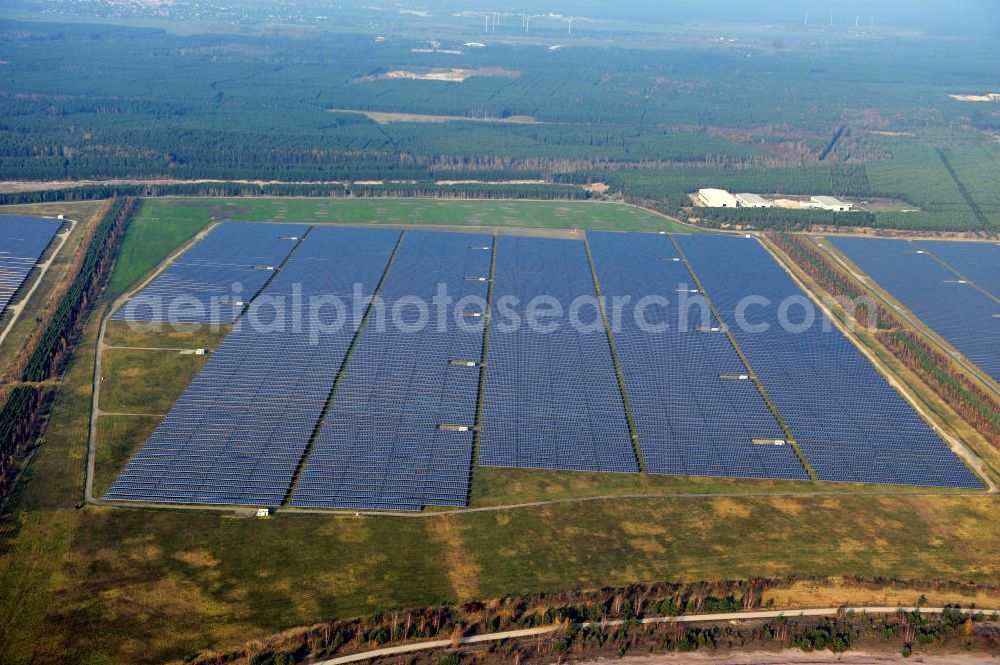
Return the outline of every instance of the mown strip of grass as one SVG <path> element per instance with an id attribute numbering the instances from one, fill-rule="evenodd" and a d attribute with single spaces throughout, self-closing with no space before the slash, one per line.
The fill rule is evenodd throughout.
<path id="1" fill-rule="evenodd" d="M 490 200 L 462 200 L 370 198 L 349 199 L 291 198 L 165 198 L 146 200 L 140 220 L 147 217 L 152 221 L 171 221 L 184 224 L 206 222 L 211 218 L 256 221 L 359 223 L 398 225 L 427 225 L 561 229 L 650 231 L 671 230 L 691 232 L 691 228 L 641 208 L 605 202 Z"/>

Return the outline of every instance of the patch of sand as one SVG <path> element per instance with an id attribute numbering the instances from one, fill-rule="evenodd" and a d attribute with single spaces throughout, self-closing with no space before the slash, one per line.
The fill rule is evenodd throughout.
<path id="1" fill-rule="evenodd" d="M 384 112 L 352 110 L 348 109 L 329 109 L 330 112 L 360 114 L 379 124 L 386 124 L 402 122 L 423 123 L 477 122 L 482 123 L 507 124 L 543 124 L 529 116 L 511 116 L 502 118 L 488 117 L 477 117 L 442 115 Z"/>
<path id="2" fill-rule="evenodd" d="M 967 102 L 996 102 L 1000 101 L 1000 93 L 988 93 L 983 95 L 971 95 L 949 94 L 949 97 L 958 101 Z"/>
<path id="3" fill-rule="evenodd" d="M 432 69 L 420 72 L 408 70 L 392 70 L 387 72 L 361 77 L 355 80 L 361 82 L 368 82 L 382 80 L 398 80 L 403 79 L 428 81 L 461 82 L 472 77 L 511 78 L 521 77 L 521 72 L 497 67 L 488 67 L 475 69 L 458 68 L 442 69 Z"/>
<path id="4" fill-rule="evenodd" d="M 871 131 L 870 133 L 874 135 L 880 136 L 891 137 L 914 137 L 915 134 L 911 132 L 885 131 Z"/>

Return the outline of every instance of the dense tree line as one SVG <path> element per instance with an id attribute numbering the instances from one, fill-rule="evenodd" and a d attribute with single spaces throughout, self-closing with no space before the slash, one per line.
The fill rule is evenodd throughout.
<path id="1" fill-rule="evenodd" d="M 801 268 L 824 289 L 833 296 L 858 305 L 852 315 L 859 324 L 865 327 L 886 330 L 893 328 L 895 319 L 887 309 L 870 297 L 866 299 L 865 293 L 857 287 L 851 278 L 842 271 L 832 265 L 821 253 L 808 243 L 787 232 L 769 233 L 767 238 L 780 248 Z"/>
<path id="2" fill-rule="evenodd" d="M 27 386 L 16 386 L 6 395 L 0 414 L 0 507 L 12 489 L 18 457 L 24 446 L 34 438 L 42 413 L 49 401 L 52 393 L 50 388 Z"/>
<path id="3" fill-rule="evenodd" d="M 48 323 L 34 351 L 28 360 L 23 375 L 23 381 L 37 382 L 58 376 L 64 369 L 91 307 L 96 300 L 112 270 L 120 242 L 136 205 L 136 199 L 116 199 L 98 224 L 89 242 L 81 265 L 73 281 Z"/>
<path id="4" fill-rule="evenodd" d="M 842 163 L 833 166 L 830 170 L 831 180 L 831 189 L 834 195 L 862 198 L 872 195 L 866 168 L 864 164 L 850 163 Z"/>
<path id="5" fill-rule="evenodd" d="M 875 215 L 869 212 L 858 211 L 838 212 L 811 209 L 803 210 L 776 208 L 696 208 L 689 211 L 689 216 L 697 219 L 699 224 L 712 228 L 747 228 L 775 230 L 804 230 L 817 226 L 840 227 L 872 227 L 877 226 Z"/>
<path id="6" fill-rule="evenodd" d="M 1000 405 L 987 393 L 960 372 L 955 370 L 950 360 L 943 354 L 935 350 L 917 334 L 907 330 L 878 332 L 879 341 L 918 375 L 940 396 L 993 445 L 1000 448 Z"/>
<path id="7" fill-rule="evenodd" d="M 10 491 L 17 460 L 27 444 L 36 438 L 55 390 L 42 382 L 58 378 L 64 370 L 74 345 L 81 332 L 85 320 L 111 272 L 121 239 L 136 204 L 135 199 L 117 199 L 109 207 L 92 234 L 72 282 L 60 301 L 40 336 L 28 340 L 35 343 L 34 350 L 25 349 L 27 355 L 14 361 L 14 368 L 24 366 L 21 380 L 30 385 L 17 385 L 1 396 L 4 400 L 0 415 L 0 499 L 5 498 Z"/>
<path id="8" fill-rule="evenodd" d="M 990 231 L 994 227 L 987 218 L 979 204 L 973 197 L 951 163 L 949 159 L 943 150 L 939 148 L 934 149 L 945 169 L 954 182 L 962 196 L 972 211 L 982 230 Z"/>
<path id="9" fill-rule="evenodd" d="M 439 185 L 432 182 L 414 182 L 371 184 L 266 184 L 207 182 L 178 184 L 120 184 L 90 185 L 58 189 L 15 192 L 0 194 L 0 205 L 103 199 L 117 197 L 187 196 L 200 197 L 320 197 L 337 198 L 349 196 L 360 197 L 394 197 L 489 198 L 575 200 L 590 198 L 593 194 L 579 187 L 556 184 L 469 183 L 465 184 Z"/>

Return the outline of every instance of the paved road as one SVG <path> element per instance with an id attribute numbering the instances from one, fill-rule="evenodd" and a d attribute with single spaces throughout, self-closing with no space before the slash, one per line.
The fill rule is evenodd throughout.
<path id="1" fill-rule="evenodd" d="M 78 221 L 70 219 L 63 219 L 71 224 L 70 228 L 63 233 L 56 236 L 59 240 L 59 245 L 44 263 L 38 266 L 39 272 L 27 294 L 16 304 L 8 308 L 12 314 L 6 327 L 0 335 L 0 345 L 5 340 L 19 318 L 28 303 L 41 283 L 45 275 L 53 263 L 56 257 L 60 254 L 68 239 L 76 228 Z"/>
<path id="2" fill-rule="evenodd" d="M 876 606 L 872 607 L 851 607 L 809 608 L 798 610 L 776 610 L 659 617 L 643 618 L 640 623 L 644 625 L 671 623 L 689 623 L 722 622 L 781 618 L 834 616 L 848 612 L 874 614 L 894 614 L 899 611 L 912 612 L 918 609 L 923 614 L 940 614 L 946 610 L 940 607 L 929 608 Z M 449 648 L 456 644 L 455 640 L 444 639 L 387 647 L 343 656 L 317 662 L 313 665 L 339 665 L 430 650 Z M 559 631 L 562 626 L 546 626 L 537 628 L 491 633 L 460 638 L 457 645 L 467 645 L 545 635 Z M 625 624 L 622 620 L 600 622 L 589 622 L 577 625 L 581 628 L 613 628 Z M 962 610 L 968 614 L 979 612 L 991 614 L 998 610 Z"/>

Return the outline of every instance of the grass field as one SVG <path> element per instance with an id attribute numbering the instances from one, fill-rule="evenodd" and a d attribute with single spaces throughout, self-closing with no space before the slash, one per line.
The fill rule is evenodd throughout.
<path id="1" fill-rule="evenodd" d="M 749 480 L 733 478 L 625 474 L 476 467 L 470 506 L 474 508 L 614 495 L 699 494 L 780 494 L 810 493 L 911 492 L 916 488 L 900 486 L 878 486 L 825 482 L 762 480 Z"/>
<path id="2" fill-rule="evenodd" d="M 406 199 L 375 198 L 369 199 L 251 198 L 227 199 L 180 199 L 164 198 L 147 200 L 139 219 L 159 222 L 168 221 L 183 224 L 206 223 L 210 218 L 257 221 L 267 221 L 436 225 L 487 227 L 518 227 L 558 229 L 653 231 L 666 230 L 691 231 L 691 228 L 644 209 L 604 202 Z"/>
<path id="3" fill-rule="evenodd" d="M 231 326 L 203 326 L 196 331 L 176 330 L 166 323 L 161 331 L 154 332 L 134 330 L 129 322 L 121 321 L 109 321 L 106 327 L 104 342 L 106 346 L 146 347 L 151 348 L 197 348 L 216 349 L 229 332 Z"/>
<path id="4" fill-rule="evenodd" d="M 191 238 L 209 224 L 210 220 L 204 216 L 193 212 L 189 215 L 179 214 L 160 214 L 157 200 L 144 200 L 137 216 L 129 224 L 118 259 L 118 264 L 107 287 L 108 296 L 115 297 L 124 292 L 165 258 L 176 248 Z"/>
<path id="5" fill-rule="evenodd" d="M 108 413 L 138 413 L 154 415 L 163 415 L 169 410 L 176 398 L 188 385 L 209 360 L 207 355 L 183 355 L 176 351 L 114 348 L 105 350 L 103 358 L 100 409 Z"/>
<path id="6" fill-rule="evenodd" d="M 290 626 L 381 610 L 540 590 L 559 590 L 642 582 L 781 575 L 820 576 L 858 575 L 1000 583 L 1000 523 L 995 518 L 1000 502 L 997 496 L 701 496 L 710 482 L 693 479 L 647 479 L 642 488 L 688 485 L 694 493 L 683 497 L 632 500 L 610 499 L 508 510 L 411 517 L 369 518 L 285 513 L 270 519 L 245 518 L 232 513 L 75 507 L 81 501 L 96 333 L 96 316 L 89 325 L 54 405 L 45 439 L 12 506 L 0 519 L 0 662 L 150 663 L 183 658 L 196 650 L 241 643 Z M 568 474 L 559 479 L 543 473 L 477 469 L 475 503 L 492 506 L 514 495 L 525 501 L 631 488 L 626 476 L 598 479 L 599 474 Z M 99 493 L 154 422 L 102 417 L 97 486 Z M 133 261 L 156 264 L 153 254 L 124 254 L 117 271 L 141 275 Z M 135 345 L 143 339 L 113 325 L 107 340 Z M 836 589 L 843 603 L 865 596 L 865 590 Z M 806 603 L 814 591 L 805 589 L 796 597 Z M 183 340 L 175 335 L 164 346 Z"/>

